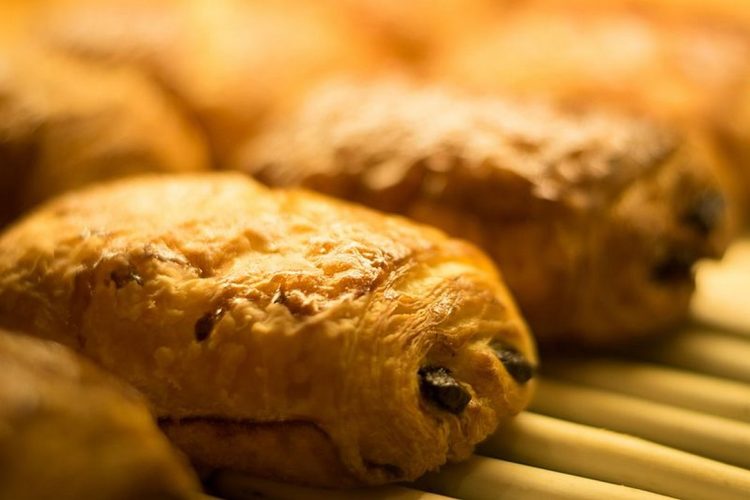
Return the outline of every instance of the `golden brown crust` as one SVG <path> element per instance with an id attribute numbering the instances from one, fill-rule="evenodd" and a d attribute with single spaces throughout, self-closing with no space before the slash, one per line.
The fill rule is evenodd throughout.
<path id="1" fill-rule="evenodd" d="M 159 432 L 142 398 L 129 388 L 105 374 L 61 345 L 0 331 L 0 475 L 0 497 L 18 500 L 48 498 L 67 500 L 86 498 L 124 500 L 133 498 L 154 499 L 184 499 L 197 497 L 199 486 L 183 457 L 176 452 Z"/>
<path id="2" fill-rule="evenodd" d="M 46 51 L 27 42 L 17 41 L 0 47 L 0 189 L 2 195 L 1 224 L 41 201 L 67 190 L 95 181 L 152 171 L 174 172 L 207 169 L 209 165 L 200 134 L 181 117 L 180 111 L 147 79 L 128 68 L 87 63 Z"/>
<path id="3" fill-rule="evenodd" d="M 9 230 L 0 240 L 0 320 L 76 347 L 147 394 L 160 417 L 175 422 L 211 418 L 262 423 L 309 422 L 331 439 L 342 466 L 357 483 L 373 483 L 411 479 L 452 459 L 463 459 L 504 417 L 521 411 L 530 396 L 529 367 L 536 362 L 529 333 L 490 261 L 473 246 L 424 227 L 305 192 L 268 190 L 239 174 L 174 177 L 147 177 L 103 186 L 57 199 Z M 446 391 L 429 384 L 420 390 L 421 369 L 448 369 L 456 383 L 447 379 Z M 317 484 L 346 484 L 350 479 L 310 476 L 303 470 L 279 470 L 275 474 Z M 230 460 L 234 467 L 253 471 L 257 464 L 252 440 L 244 440 L 250 447 Z M 185 448 L 192 451 L 195 433 L 215 431 L 193 428 L 182 434 L 177 427 L 172 435 L 186 438 Z M 518 363 L 500 363 L 502 352 L 519 352 Z M 432 400 L 423 398 L 420 391 L 432 392 Z M 228 462 L 216 460 L 208 465 L 221 466 Z M 300 452 L 300 459 L 317 460 Z"/>
<path id="4" fill-rule="evenodd" d="M 750 12 L 746 7 L 710 6 L 711 2 L 686 2 L 671 2 L 681 8 L 666 5 L 672 1 L 617 0 L 613 2 L 540 0 L 524 0 L 507 9 L 471 34 L 434 54 L 433 75 L 476 90 L 550 96 L 559 101 L 576 104 L 594 102 L 670 121 L 690 134 L 708 134 L 728 160 L 728 173 L 733 179 L 734 196 L 750 208 L 750 155 L 750 57 L 750 22 L 740 14 Z"/>
<path id="5" fill-rule="evenodd" d="M 544 105 L 470 96 L 438 87 L 419 87 L 395 80 L 366 85 L 335 82 L 314 92 L 300 112 L 280 119 L 275 128 L 249 145 L 244 167 L 270 185 L 301 185 L 382 209 L 405 214 L 479 243 L 496 259 L 536 334 L 545 340 L 581 338 L 593 344 L 610 342 L 670 326 L 684 317 L 693 284 L 688 270 L 695 258 L 722 254 L 729 232 L 720 190 L 701 156 L 692 154 L 673 133 L 648 122 L 605 113 L 567 113 Z M 660 280 L 652 274 L 665 270 Z"/>

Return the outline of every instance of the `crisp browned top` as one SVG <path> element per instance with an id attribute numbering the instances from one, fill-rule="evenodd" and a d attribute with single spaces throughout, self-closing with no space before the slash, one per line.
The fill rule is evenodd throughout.
<path id="1" fill-rule="evenodd" d="M 406 201 L 423 194 L 438 196 L 458 189 L 454 185 L 413 181 L 414 177 L 433 173 L 467 189 L 469 196 L 478 197 L 473 188 L 491 183 L 495 198 L 527 204 L 532 198 L 596 206 L 609 201 L 630 184 L 664 163 L 665 158 L 674 151 L 677 143 L 669 131 L 649 122 L 612 114 L 591 112 L 570 112 L 538 102 L 519 102 L 492 97 L 470 96 L 449 88 L 413 86 L 397 79 L 364 85 L 343 81 L 331 83 L 314 91 L 299 112 L 291 118 L 282 117 L 276 127 L 249 147 L 246 165 L 253 173 L 275 185 L 315 184 L 311 179 L 320 178 L 320 184 L 336 179 L 322 189 L 337 195 L 337 182 L 345 185 L 348 178 L 358 177 L 364 191 L 383 192 L 404 191 L 398 196 Z M 488 212 L 507 214 L 508 206 Z"/>

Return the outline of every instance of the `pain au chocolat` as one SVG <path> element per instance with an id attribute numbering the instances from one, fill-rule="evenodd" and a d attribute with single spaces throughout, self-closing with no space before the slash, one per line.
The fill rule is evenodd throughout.
<path id="1" fill-rule="evenodd" d="M 449 461 L 462 459 L 504 419 L 520 411 L 530 399 L 536 356 L 528 331 L 491 261 L 473 245 L 447 237 L 440 231 L 304 191 L 268 189 L 238 173 L 176 176 L 149 176 L 106 184 L 55 199 L 13 226 L 0 237 L 0 323 L 68 344 L 138 388 L 149 398 L 164 431 L 199 465 L 244 470 L 260 476 L 330 486 L 379 483 L 412 479 Z"/>
<path id="2" fill-rule="evenodd" d="M 487 22 L 433 54 L 431 75 L 474 90 L 539 96 L 543 95 L 573 105 L 594 104 L 632 111 L 667 121 L 687 134 L 708 142 L 725 163 L 724 170 L 732 179 L 730 197 L 743 210 L 746 220 L 750 213 L 750 10 L 747 2 L 712 0 L 617 0 L 604 2 L 592 0 L 524 0 L 508 4 L 502 14 L 487 17 Z"/>
<path id="3" fill-rule="evenodd" d="M 0 331 L 0 498 L 18 500 L 53 498 L 60 500 L 98 499 L 125 500 L 198 499 L 200 487 L 185 458 L 174 449 L 159 431 L 142 397 L 134 391 L 63 346 L 56 343 Z"/>
<path id="4" fill-rule="evenodd" d="M 550 106 L 468 95 L 447 88 L 422 86 L 394 79 L 371 83 L 334 82 L 312 91 L 305 105 L 294 114 L 281 117 L 275 125 L 247 147 L 242 168 L 271 186 L 299 185 L 427 222 L 482 246 L 497 261 L 529 324 L 540 341 L 597 345 L 620 342 L 671 326 L 684 319 L 694 287 L 691 268 L 698 258 L 721 256 L 731 231 L 720 183 L 715 177 L 711 157 L 682 143 L 672 132 L 657 125 L 624 116 L 589 112 L 568 113 Z"/>
<path id="5" fill-rule="evenodd" d="M 68 54 L 100 62 L 115 61 L 133 68 L 161 85 L 206 133 L 214 162 L 223 167 L 233 158 L 239 145 L 259 128 L 272 110 L 285 107 L 313 83 L 333 74 L 368 74 L 389 59 L 380 47 L 373 43 L 367 29 L 354 23 L 340 2 L 335 3 L 292 0 L 149 0 L 76 0 L 65 2 L 48 2 L 33 13 L 29 31 L 35 40 Z"/>
<path id="6" fill-rule="evenodd" d="M 96 181 L 147 172 L 175 172 L 207 170 L 210 163 L 199 131 L 157 86 L 133 69 L 114 64 L 107 65 L 79 60 L 44 49 L 33 43 L 17 41 L 0 44 L 0 226 L 44 200 L 68 190 Z"/>

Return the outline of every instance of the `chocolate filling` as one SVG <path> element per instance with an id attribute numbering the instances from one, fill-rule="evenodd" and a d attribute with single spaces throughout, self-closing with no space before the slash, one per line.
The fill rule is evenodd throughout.
<path id="1" fill-rule="evenodd" d="M 423 396 L 433 402 L 441 408 L 455 414 L 461 413 L 471 400 L 471 396 L 462 385 L 455 380 L 447 368 L 430 366 L 422 368 L 418 371 L 420 389 Z"/>
<path id="2" fill-rule="evenodd" d="M 536 369 L 526 358 L 522 353 L 511 347 L 503 345 L 499 346 L 493 346 L 497 356 L 513 379 L 518 383 L 523 384 L 527 382 L 534 376 Z"/>
<path id="3" fill-rule="evenodd" d="M 194 328 L 194 334 L 197 341 L 202 342 L 208 339 L 216 323 L 223 315 L 225 311 L 221 306 L 215 310 L 207 312 L 196 321 Z"/>
<path id="4" fill-rule="evenodd" d="M 692 252 L 683 250 L 672 252 L 658 261 L 651 271 L 651 277 L 656 281 L 669 284 L 678 282 L 689 281 L 692 277 L 692 268 L 696 258 Z"/>
<path id="5" fill-rule="evenodd" d="M 707 190 L 697 197 L 683 214 L 683 221 L 695 229 L 701 235 L 706 236 L 712 232 L 720 223 L 724 216 L 726 205 L 725 199 L 719 192 L 712 190 Z"/>

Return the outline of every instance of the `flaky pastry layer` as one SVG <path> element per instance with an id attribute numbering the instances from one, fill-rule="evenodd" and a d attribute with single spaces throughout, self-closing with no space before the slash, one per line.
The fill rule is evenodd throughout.
<path id="1" fill-rule="evenodd" d="M 71 345 L 146 393 L 166 431 L 196 462 L 212 467 L 229 467 L 278 478 L 323 485 L 371 484 L 411 479 L 448 461 L 461 459 L 503 419 L 520 411 L 529 400 L 536 357 L 529 332 L 491 262 L 477 248 L 432 229 L 303 191 L 269 190 L 238 173 L 142 178 L 104 185 L 56 199 L 17 224 L 0 238 L 0 322 Z"/>

